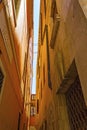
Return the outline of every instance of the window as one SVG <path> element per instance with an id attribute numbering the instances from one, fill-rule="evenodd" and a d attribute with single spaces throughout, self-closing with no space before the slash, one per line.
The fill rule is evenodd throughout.
<path id="1" fill-rule="evenodd" d="M 18 120 L 18 130 L 20 130 L 20 125 L 21 113 L 19 111 Z"/>
<path id="2" fill-rule="evenodd" d="M 41 33 L 41 42 L 42 40 L 42 32 L 43 24 L 42 13 L 40 13 L 40 21 Z"/>
<path id="3" fill-rule="evenodd" d="M 3 83 L 4 75 L 0 67 L 0 94 L 1 92 L 1 91 Z"/>
<path id="4" fill-rule="evenodd" d="M 41 100 L 42 98 L 42 81 L 41 83 Z"/>
<path id="5" fill-rule="evenodd" d="M 85 103 L 82 90 L 81 85 L 79 79 L 78 75 L 74 82 L 71 86 L 66 93 L 66 97 L 68 112 L 69 118 L 71 129 L 72 130 L 87 130 L 87 107 Z"/>
<path id="6" fill-rule="evenodd" d="M 36 94 L 32 94 L 31 96 L 31 100 L 34 100 L 35 102 L 36 98 Z"/>
<path id="7" fill-rule="evenodd" d="M 45 64 L 43 67 L 43 82 L 45 85 Z"/>
<path id="8" fill-rule="evenodd" d="M 48 43 L 49 45 L 48 34 L 48 25 L 45 25 L 43 36 L 42 43 L 44 41 L 45 35 L 46 37 L 46 45 L 47 51 L 46 49 L 47 53 L 47 64 L 48 76 L 48 85 L 51 89 L 52 86 L 51 85 L 50 72 L 50 59 L 49 52 L 49 48 Z"/>
<path id="9" fill-rule="evenodd" d="M 53 19 L 54 21 L 57 14 L 58 14 L 56 5 L 56 1 L 54 0 L 52 0 L 51 11 L 51 16 Z"/>
<path id="10" fill-rule="evenodd" d="M 45 18 L 46 16 L 46 0 L 44 0 L 44 6 Z"/>
<path id="11" fill-rule="evenodd" d="M 6 73 L 2 62 L 0 58 L 0 104 L 1 102 L 3 93 L 5 85 Z"/>
<path id="12" fill-rule="evenodd" d="M 48 34 L 48 25 L 45 25 L 43 34 L 42 39 L 42 44 L 43 44 L 45 36 L 46 36 L 46 47 L 47 51 L 46 49 L 47 53 L 47 61 L 48 73 L 48 85 L 51 89 L 51 85 L 50 72 L 50 59 L 49 52 L 49 48 L 48 43 L 49 45 Z M 45 70 L 45 69 L 44 68 L 44 70 Z"/>
<path id="13" fill-rule="evenodd" d="M 39 112 L 39 99 L 37 99 L 37 115 Z"/>
<path id="14" fill-rule="evenodd" d="M 47 130 L 47 120 L 44 121 L 42 126 L 43 130 Z M 53 128 L 53 130 L 54 130 L 54 129 Z"/>
<path id="15" fill-rule="evenodd" d="M 23 81 L 25 85 L 26 78 L 27 66 L 27 54 L 25 53 L 24 65 L 23 76 Z"/>
<path id="16" fill-rule="evenodd" d="M 47 130 L 47 120 L 45 120 L 45 130 Z"/>
<path id="17" fill-rule="evenodd" d="M 59 28 L 60 22 L 60 17 L 58 13 L 56 5 L 56 1 L 54 0 L 52 1 L 51 10 L 51 16 L 53 19 L 53 25 L 51 37 L 50 44 L 50 46 L 53 50 L 54 48 L 55 42 L 57 34 Z"/>
<path id="18" fill-rule="evenodd" d="M 48 36 L 48 25 L 45 25 L 46 29 L 46 44 L 47 48 L 46 46 L 47 50 L 47 57 L 48 61 L 47 59 L 48 63 L 47 61 L 48 66 L 47 64 L 48 70 L 48 85 L 51 89 L 52 85 L 51 84 L 50 71 L 50 59 L 49 52 L 49 48 L 48 43 L 49 45 Z"/>
<path id="19" fill-rule="evenodd" d="M 36 114 L 36 109 L 35 105 L 32 105 L 31 108 L 30 113 L 31 111 L 31 116 L 35 116 Z"/>

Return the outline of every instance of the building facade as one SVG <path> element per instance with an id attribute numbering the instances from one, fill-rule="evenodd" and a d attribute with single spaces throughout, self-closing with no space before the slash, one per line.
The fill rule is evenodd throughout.
<path id="1" fill-rule="evenodd" d="M 39 35 L 38 50 L 37 71 L 37 78 L 36 76 L 37 82 L 37 112 L 36 119 L 37 117 L 36 126 L 37 130 L 83 130 L 87 129 L 87 86 L 86 82 L 87 70 L 87 59 L 86 61 L 87 53 L 86 49 L 87 47 L 87 39 L 86 35 L 87 31 L 87 14 L 86 7 L 87 5 L 85 0 L 80 1 L 80 0 L 46 0 L 41 0 L 40 7 L 40 18 Z"/>
<path id="2" fill-rule="evenodd" d="M 33 1 L 31 0 L 30 1 L 26 0 L 1 0 L 0 3 L 0 129 L 3 130 L 29 130 L 30 110 L 30 100 L 31 94 L 32 76 L 32 71 L 33 51 Z"/>
<path id="3" fill-rule="evenodd" d="M 36 94 L 31 94 L 31 101 L 30 114 L 30 125 L 31 127 L 35 125 L 36 121 L 35 122 L 36 116 Z"/>

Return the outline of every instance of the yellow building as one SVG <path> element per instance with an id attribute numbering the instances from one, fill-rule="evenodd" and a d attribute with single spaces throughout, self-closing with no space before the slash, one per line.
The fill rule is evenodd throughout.
<path id="1" fill-rule="evenodd" d="M 87 85 L 86 81 L 87 73 L 87 59 L 86 61 L 87 53 L 87 35 L 86 37 L 87 31 L 87 13 L 86 9 L 87 5 L 85 0 L 51 0 L 41 0 L 40 9 L 40 16 L 39 37 L 38 50 L 37 71 L 37 101 L 40 103 L 37 103 L 37 124 L 36 126 L 37 130 L 83 130 L 87 129 Z"/>
<path id="2" fill-rule="evenodd" d="M 31 94 L 32 76 L 32 69 L 33 49 L 33 1 L 31 0 L 30 1 L 26 0 L 1 0 L 0 3 L 0 130 L 27 130 L 29 129 L 30 111 L 30 100 Z"/>

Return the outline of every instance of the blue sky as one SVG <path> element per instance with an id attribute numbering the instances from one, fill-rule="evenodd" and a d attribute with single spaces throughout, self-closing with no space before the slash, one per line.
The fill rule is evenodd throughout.
<path id="1" fill-rule="evenodd" d="M 39 16 L 40 4 L 40 0 L 34 0 L 34 55 L 33 59 L 34 57 L 33 62 L 33 80 L 32 89 L 32 93 L 35 94 L 36 92 L 36 70 L 37 58 L 38 44 L 38 33 L 39 29 L 38 31 L 39 27 Z"/>

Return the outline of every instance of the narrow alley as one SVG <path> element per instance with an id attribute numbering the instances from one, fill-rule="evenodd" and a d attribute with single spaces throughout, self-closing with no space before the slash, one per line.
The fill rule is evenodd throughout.
<path id="1" fill-rule="evenodd" d="M 0 130 L 87 130 L 87 0 L 0 0 Z"/>

